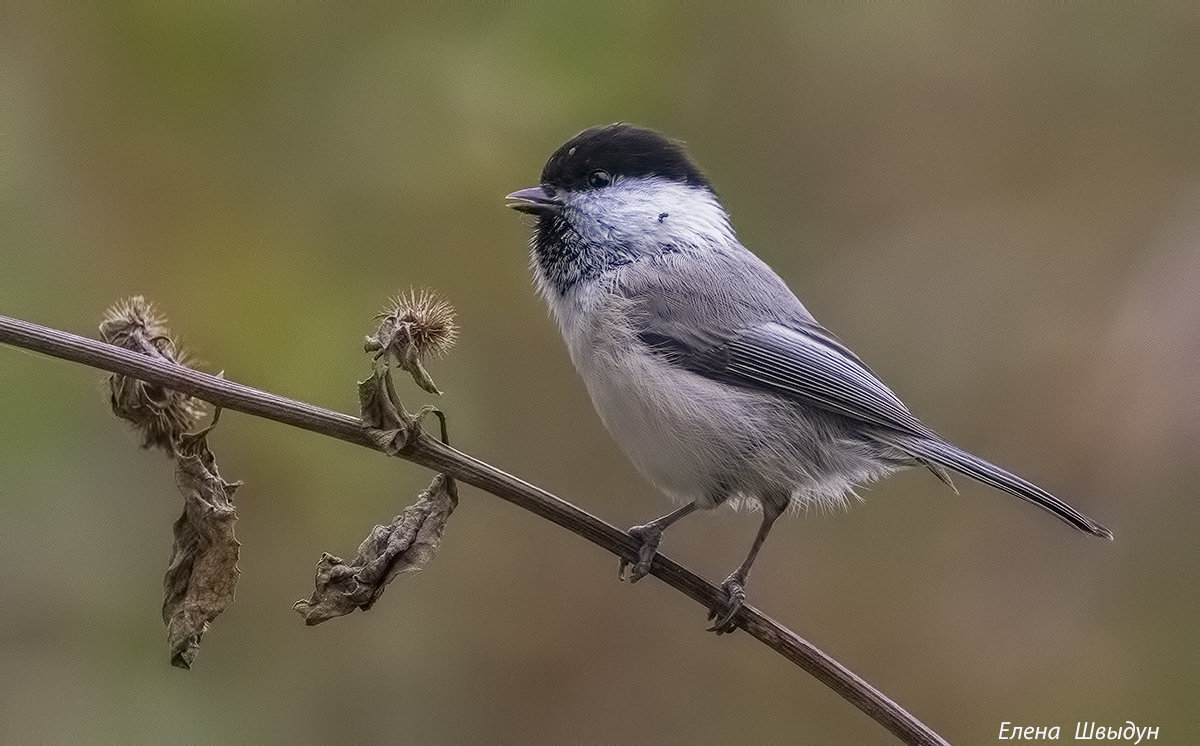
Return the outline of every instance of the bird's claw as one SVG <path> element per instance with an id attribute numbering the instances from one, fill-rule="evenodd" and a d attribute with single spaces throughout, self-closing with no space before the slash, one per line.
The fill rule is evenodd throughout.
<path id="1" fill-rule="evenodd" d="M 726 579 L 721 586 L 726 595 L 726 600 L 719 606 L 712 609 L 709 613 L 708 618 L 713 624 L 706 629 L 719 635 L 734 632 L 737 627 L 734 619 L 744 604 L 746 596 L 744 588 L 744 579 L 736 572 Z"/>
<path id="2" fill-rule="evenodd" d="M 618 577 L 623 581 L 628 577 L 629 582 L 634 583 L 649 574 L 653 560 L 663 532 L 661 528 L 652 523 L 642 526 L 635 526 L 629 529 L 628 533 L 639 541 L 638 557 L 636 562 L 631 565 L 629 561 L 622 557 L 620 561 Z M 626 567 L 629 567 L 629 573 L 626 577 Z"/>

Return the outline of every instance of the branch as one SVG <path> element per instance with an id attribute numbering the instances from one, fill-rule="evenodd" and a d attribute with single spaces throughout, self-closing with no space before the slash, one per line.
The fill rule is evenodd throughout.
<path id="1" fill-rule="evenodd" d="M 278 395 L 76 335 L 0 315 L 0 342 L 176 389 L 223 408 L 265 418 L 376 450 L 358 418 Z M 630 535 L 535 486 L 421 433 L 398 456 L 414 463 L 440 471 L 534 513 L 633 563 L 637 558 L 637 543 Z M 748 604 L 734 617 L 739 627 L 822 682 L 908 744 L 947 744 L 942 737 L 829 655 Z M 723 591 L 683 566 L 658 553 L 649 573 L 710 610 L 724 601 Z"/>

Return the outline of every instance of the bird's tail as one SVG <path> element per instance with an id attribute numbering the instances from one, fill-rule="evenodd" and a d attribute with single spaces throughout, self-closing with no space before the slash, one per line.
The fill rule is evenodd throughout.
<path id="1" fill-rule="evenodd" d="M 1089 518 L 1058 498 L 1034 484 L 945 441 L 932 438 L 915 438 L 892 444 L 918 458 L 956 471 L 1030 502 L 1051 513 L 1064 522 L 1086 533 L 1112 540 L 1114 536 L 1110 530 Z"/>

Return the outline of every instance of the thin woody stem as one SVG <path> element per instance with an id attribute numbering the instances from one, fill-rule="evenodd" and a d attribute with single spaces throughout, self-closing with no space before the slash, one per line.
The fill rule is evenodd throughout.
<path id="1" fill-rule="evenodd" d="M 0 342 L 168 387 L 221 407 L 265 418 L 376 450 L 363 428 L 359 418 L 281 396 L 98 341 L 0 315 Z M 422 432 L 398 456 L 436 471 L 440 471 L 534 513 L 627 560 L 636 562 L 639 543 L 626 533 L 535 486 L 439 441 Z M 947 744 L 942 737 L 829 655 L 748 604 L 733 619 L 740 628 L 821 681 L 893 733 L 906 744 Z M 660 554 L 655 557 L 650 573 L 709 610 L 726 601 L 724 592 L 685 567 Z"/>

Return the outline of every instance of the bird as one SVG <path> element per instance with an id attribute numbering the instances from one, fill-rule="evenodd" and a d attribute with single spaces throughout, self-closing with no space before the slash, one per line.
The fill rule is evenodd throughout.
<path id="1" fill-rule="evenodd" d="M 736 629 L 751 568 L 776 520 L 790 508 L 846 506 L 863 485 L 908 467 L 924 467 L 954 490 L 948 471 L 960 473 L 1038 506 L 1081 532 L 1112 540 L 1112 532 L 1037 485 L 956 446 L 922 423 L 859 357 L 817 321 L 786 284 L 766 263 L 741 243 L 714 188 L 681 143 L 650 129 L 620 122 L 585 129 L 557 149 L 544 165 L 539 185 L 507 194 L 507 207 L 534 216 L 529 258 L 538 289 L 559 327 L 571 358 L 599 417 L 625 455 L 646 478 L 681 507 L 628 531 L 638 543 L 637 558 L 621 559 L 618 575 L 634 582 L 649 574 L 664 530 L 686 515 L 724 505 L 761 510 L 761 523 L 744 561 L 721 583 L 724 598 L 709 611 L 709 632 L 726 633 Z"/>

